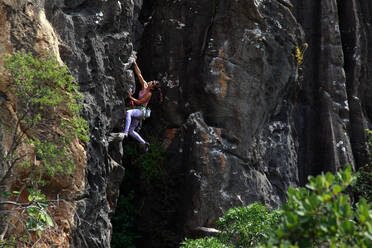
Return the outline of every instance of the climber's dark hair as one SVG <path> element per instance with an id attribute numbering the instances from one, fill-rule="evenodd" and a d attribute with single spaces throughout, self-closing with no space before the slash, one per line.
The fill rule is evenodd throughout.
<path id="1" fill-rule="evenodd" d="M 153 85 L 153 89 L 158 91 L 159 93 L 159 102 L 162 103 L 163 101 L 163 95 L 161 89 L 161 85 L 159 81 L 155 80 L 152 81 Z"/>

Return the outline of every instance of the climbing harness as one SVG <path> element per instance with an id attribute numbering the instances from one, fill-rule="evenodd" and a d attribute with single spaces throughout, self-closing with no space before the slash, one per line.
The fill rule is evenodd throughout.
<path id="1" fill-rule="evenodd" d="M 144 120 L 150 117 L 151 113 L 151 109 L 149 108 L 147 108 L 143 106 L 137 106 L 136 108 L 140 110 L 141 110 L 142 114 L 142 119 Z"/>
<path id="2" fill-rule="evenodd" d="M 146 119 L 150 117 L 151 113 L 151 109 L 150 108 L 142 107 L 141 110 L 143 114 L 143 119 Z"/>
<path id="3" fill-rule="evenodd" d="M 137 106 L 136 107 L 133 100 L 131 100 L 130 103 L 131 109 L 137 109 L 141 110 L 142 114 L 142 119 L 144 120 L 150 117 L 151 113 L 151 109 L 147 107 L 141 105 Z"/>

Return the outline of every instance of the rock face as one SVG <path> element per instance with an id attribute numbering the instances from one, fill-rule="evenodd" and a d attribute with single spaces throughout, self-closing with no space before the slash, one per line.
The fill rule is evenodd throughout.
<path id="1" fill-rule="evenodd" d="M 177 154 L 170 161 L 172 175 L 184 176 L 184 180 L 179 182 L 180 192 L 183 196 L 175 215 L 184 217 L 183 231 L 187 233 L 195 227 L 213 225 L 214 221 L 231 206 L 242 205 L 258 200 L 274 207 L 285 200 L 285 193 L 289 185 L 294 186 L 305 184 L 308 175 L 314 175 L 324 171 L 334 171 L 347 164 L 358 167 L 365 163 L 366 158 L 364 129 L 370 126 L 370 85 L 368 81 L 370 66 L 368 62 L 370 35 L 370 18 L 371 4 L 361 1 L 290 1 L 160 1 L 152 5 L 152 11 L 148 11 L 140 55 L 140 64 L 144 67 L 145 78 L 162 80 L 166 102 L 155 110 L 155 117 L 149 125 L 163 133 L 170 150 Z M 306 41 L 309 45 L 303 65 L 298 66 L 295 57 L 296 48 L 302 48 Z"/>
<path id="2" fill-rule="evenodd" d="M 371 66 L 368 60 L 369 51 L 368 45 L 371 41 L 370 18 L 371 4 L 364 1 L 335 1 L 297 1 L 295 5 L 295 11 L 297 18 L 304 28 L 306 39 L 310 45 L 309 51 L 305 57 L 304 70 L 304 77 L 296 108 L 296 127 L 299 139 L 299 166 L 302 173 L 301 178 L 303 183 L 307 174 L 315 174 L 325 170 L 333 171 L 346 163 L 354 164 L 358 167 L 364 165 L 367 159 L 365 144 L 366 138 L 364 129 L 370 126 L 370 92 L 371 88 L 368 77 Z"/>
<path id="3" fill-rule="evenodd" d="M 79 82 L 81 91 L 84 95 L 84 104 L 83 115 L 88 121 L 91 128 L 91 139 L 87 147 L 87 164 L 85 186 L 85 192 L 78 198 L 75 227 L 71 244 L 74 247 L 109 247 L 112 229 L 110 219 L 114 211 L 124 170 L 121 164 L 122 154 L 121 144 L 116 143 L 109 146 L 106 136 L 109 132 L 121 130 L 125 111 L 125 104 L 124 100 L 129 89 L 134 88 L 134 81 L 133 72 L 128 69 L 127 61 L 132 52 L 131 34 L 133 13 L 133 1 L 106 1 L 102 0 L 90 1 L 61 1 L 49 2 L 46 6 L 48 18 L 60 37 L 60 50 L 61 58 L 70 69 L 72 74 Z"/>
<path id="4" fill-rule="evenodd" d="M 3 72 L 3 54 L 21 50 L 30 51 L 34 53 L 40 53 L 46 50 L 50 51 L 66 64 L 75 78 L 79 81 L 80 89 L 84 96 L 83 103 L 83 116 L 88 121 L 91 131 L 90 141 L 82 152 L 86 157 L 82 165 L 78 165 L 74 177 L 79 189 L 73 188 L 57 189 L 57 192 L 65 189 L 69 196 L 68 202 L 74 207 L 69 210 L 65 221 L 70 223 L 68 227 L 59 226 L 65 232 L 64 241 L 58 247 L 66 247 L 70 245 L 74 247 L 110 247 L 111 229 L 110 218 L 114 212 L 124 171 L 121 160 L 123 155 L 121 144 L 109 144 L 106 139 L 106 135 L 112 131 L 121 130 L 125 109 L 124 99 L 129 89 L 134 87 L 134 81 L 133 72 L 128 67 L 127 61 L 132 52 L 131 35 L 133 12 L 133 3 L 129 1 L 62 1 L 11 1 L 6 0 L 0 1 L 2 37 L 0 46 L 1 54 L 1 86 L 2 122 L 14 121 L 9 113 L 15 107 L 5 107 L 15 105 L 14 98 L 10 97 L 7 90 L 7 84 L 9 80 Z M 6 144 L 6 139 L 2 139 L 2 144 Z M 47 195 L 53 193 L 46 191 Z"/>
<path id="5" fill-rule="evenodd" d="M 308 176 L 324 171 L 334 171 L 348 163 L 358 168 L 366 162 L 366 154 L 364 129 L 370 126 L 372 115 L 372 87 L 368 80 L 372 72 L 370 61 L 372 3 L 362 0 L 304 0 L 300 1 L 280 0 L 174 0 L 120 0 L 116 1 L 96 0 L 56 0 L 52 1 L 2 0 L 0 6 L 0 50 L 2 54 L 22 49 L 38 53 L 45 49 L 50 50 L 67 65 L 73 75 L 79 82 L 84 98 L 83 116 L 88 120 L 91 130 L 91 138 L 85 149 L 87 161 L 80 169 L 84 178 L 72 201 L 75 207 L 74 222 L 65 240 L 73 247 L 110 247 L 111 227 L 110 218 L 114 212 L 124 169 L 121 143 L 107 143 L 107 134 L 122 130 L 126 92 L 135 89 L 134 76 L 127 63 L 134 46 L 138 52 L 138 62 L 146 80 L 158 79 L 162 82 L 164 103 L 160 105 L 156 93 L 151 101 L 153 117 L 144 123 L 144 134 L 157 133 L 169 153 L 165 167 L 172 183 L 170 190 L 175 197 L 172 202 L 162 205 L 154 202 L 162 193 L 138 196 L 139 215 L 137 224 L 146 229 L 140 247 L 174 247 L 183 237 L 199 227 L 212 227 L 217 219 L 230 207 L 260 201 L 274 207 L 285 201 L 285 192 L 289 186 L 304 185 Z M 297 47 L 301 48 L 306 41 L 309 45 L 303 65 L 299 66 L 295 56 Z M 6 84 L 0 84 L 0 99 L 3 114 L 5 104 L 14 100 L 6 93 Z M 172 233 L 172 240 L 150 234 L 161 222 L 165 222 L 163 233 Z M 0 57 L 0 82 L 10 81 L 3 70 Z M 1 136 L 0 151 L 7 148 L 5 139 Z M 167 209 L 159 214 L 158 207 Z"/>
<path id="6" fill-rule="evenodd" d="M 294 53 L 297 47 L 303 44 L 301 29 L 289 8 L 278 1 L 157 1 L 143 35 L 140 62 L 144 67 L 147 74 L 145 78 L 155 78 L 163 82 L 166 99 L 162 106 L 155 110 L 156 120 L 152 119 L 150 126 L 156 127 L 162 132 L 166 133 L 177 128 L 177 133 L 170 143 L 169 149 L 176 153 L 171 160 L 173 174 L 184 174 L 184 179 L 178 188 L 187 189 L 180 204 L 177 208 L 184 213 L 184 222 L 183 231 L 187 232 L 198 226 L 210 226 L 230 207 L 260 201 L 272 206 L 278 206 L 285 198 L 285 193 L 289 185 L 295 186 L 299 184 L 297 161 L 297 141 L 293 121 L 295 88 L 298 82 L 298 68 Z"/>

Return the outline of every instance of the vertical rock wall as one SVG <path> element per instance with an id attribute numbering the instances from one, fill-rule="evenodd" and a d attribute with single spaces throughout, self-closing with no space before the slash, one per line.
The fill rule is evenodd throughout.
<path id="1" fill-rule="evenodd" d="M 290 4 L 286 1 L 170 1 L 160 0 L 153 3 L 152 10 L 145 19 L 146 24 L 143 36 L 139 62 L 148 80 L 157 79 L 162 81 L 166 101 L 160 106 L 154 101 L 154 117 L 145 127 L 157 128 L 166 138 L 166 143 L 173 155 L 167 163 L 171 177 L 180 178 L 177 189 L 181 199 L 173 206 L 177 210 L 173 217 L 181 217 L 181 230 L 187 233 L 197 226 L 211 226 L 230 206 L 245 205 L 255 201 L 261 201 L 268 205 L 276 206 L 285 200 L 285 193 L 289 185 L 297 186 L 299 182 L 297 164 L 296 134 L 293 123 L 294 102 L 298 79 L 297 62 L 294 55 L 297 47 L 303 44 L 301 29 L 292 13 Z M 150 216 L 144 215 L 142 221 Z"/>
<path id="2" fill-rule="evenodd" d="M 110 217 L 113 213 L 124 169 L 121 165 L 122 151 L 119 144 L 108 144 L 106 136 L 109 132 L 121 130 L 125 108 L 124 99 L 128 90 L 135 88 L 134 75 L 126 63 L 135 46 L 139 51 L 139 64 L 147 80 L 157 79 L 162 82 L 165 101 L 160 105 L 156 94 L 152 99 L 153 117 L 143 125 L 145 136 L 156 131 L 170 154 L 165 167 L 174 184 L 171 191 L 178 199 L 167 206 L 169 212 L 158 214 L 152 201 L 157 195 L 142 199 L 138 223 L 151 231 L 159 225 L 155 220 L 168 221 L 168 229 L 177 233 L 176 242 L 198 226 L 209 226 L 231 206 L 248 204 L 258 200 L 275 207 L 284 201 L 287 188 L 305 183 L 307 176 L 326 170 L 334 171 L 348 163 L 357 166 L 363 165 L 366 159 L 364 128 L 369 127 L 372 116 L 371 92 L 371 58 L 370 53 L 372 4 L 363 0 L 242 0 L 238 1 L 212 0 L 120 0 L 116 1 L 96 0 L 75 0 L 15 1 L 1 0 L 0 5 L 0 54 L 22 49 L 35 52 L 50 50 L 67 65 L 73 75 L 79 82 L 84 98 L 83 114 L 91 128 L 91 139 L 85 148 L 87 161 L 80 169 L 81 180 L 72 200 L 77 209 L 69 215 L 75 219 L 66 232 L 65 241 L 73 247 L 109 247 L 111 231 Z M 7 76 L 4 72 L 0 57 L 0 96 L 2 123 L 12 118 L 8 106 L 14 100 L 6 91 Z M 142 244 L 146 247 L 171 247 L 170 242 L 146 236 Z M 302 67 L 298 68 L 294 52 L 306 42 L 310 43 Z M 4 134 L 1 148 L 6 149 Z"/>
<path id="3" fill-rule="evenodd" d="M 134 88 L 134 79 L 133 74 L 126 63 L 133 50 L 131 39 L 133 11 L 133 1 L 122 1 L 87 0 L 85 1 L 63 1 L 47 2 L 46 6 L 49 19 L 60 38 L 60 50 L 61 58 L 65 62 L 79 82 L 81 91 L 84 96 L 83 116 L 87 119 L 91 128 L 91 139 L 87 147 L 87 167 L 84 193 L 78 197 L 75 221 L 75 229 L 72 242 L 72 247 L 109 247 L 112 229 L 110 219 L 114 211 L 124 170 L 121 164 L 122 153 L 120 144 L 109 145 L 105 136 L 110 132 L 121 130 L 125 111 L 125 105 L 124 100 L 129 89 Z"/>
<path id="4" fill-rule="evenodd" d="M 319 173 L 324 170 L 329 170 L 334 171 L 341 166 L 347 163 L 354 164 L 348 132 L 348 125 L 350 125 L 349 114 L 349 107 L 346 90 L 346 77 L 344 67 L 344 57 L 339 24 L 338 19 L 338 11 L 336 1 L 303 1 L 300 3 L 296 3 L 297 14 L 311 23 L 305 23 L 304 26 L 306 37 L 310 47 L 304 63 L 304 78 L 298 102 L 296 108 L 296 121 L 300 139 L 300 154 L 299 165 L 303 172 L 301 176 L 302 182 L 305 182 L 307 175 Z"/>
<path id="5" fill-rule="evenodd" d="M 333 171 L 346 163 L 354 164 L 358 167 L 366 163 L 366 149 L 365 145 L 366 137 L 364 129 L 370 126 L 370 80 L 368 76 L 371 69 L 369 58 L 368 44 L 371 38 L 370 19 L 371 4 L 364 1 L 351 1 L 296 1 L 295 6 L 296 17 L 303 26 L 306 36 L 306 40 L 310 46 L 305 58 L 304 68 L 304 78 L 296 107 L 296 127 L 299 137 L 299 159 L 298 164 L 301 172 L 301 181 L 305 182 L 307 174 L 316 174 L 324 170 L 329 170 Z"/>
<path id="6" fill-rule="evenodd" d="M 60 183 L 51 182 L 54 186 L 44 190 L 48 197 L 56 197 L 57 192 L 67 192 L 66 195 L 61 193 L 60 197 L 67 200 L 72 208 L 67 210 L 62 222 L 68 224 L 59 226 L 64 235 L 60 237 L 62 243 L 58 243 L 60 247 L 110 247 L 111 233 L 112 229 L 110 219 L 114 211 L 124 170 L 122 166 L 122 149 L 120 144 L 108 144 L 106 136 L 109 132 L 121 130 L 125 109 L 124 99 L 129 89 L 134 87 L 134 80 L 133 73 L 126 62 L 133 50 L 131 40 L 133 9 L 133 1 L 82 0 L 76 1 L 63 0 L 49 1 L 32 1 L 20 0 L 14 1 L 2 0 L 0 4 L 0 21 L 2 33 L 0 46 L 1 56 L 0 62 L 1 68 L 1 122 L 9 123 L 13 121 L 12 113 L 16 110 L 16 99 L 10 95 L 7 89 L 10 79 L 3 69 L 3 54 L 21 50 L 38 54 L 46 50 L 56 55 L 58 59 L 66 64 L 75 78 L 79 81 L 80 89 L 84 96 L 83 103 L 83 116 L 88 121 L 91 131 L 90 141 L 77 156 L 84 155 L 83 164 L 78 164 L 73 178 L 60 178 Z M 6 148 L 7 137 L 3 137 L 2 144 Z M 15 171 L 15 179 L 19 171 Z"/>
<path id="7" fill-rule="evenodd" d="M 157 79 L 162 81 L 166 97 L 165 103 L 154 110 L 156 120 L 152 119 L 150 126 L 163 133 L 169 150 L 177 154 L 169 160 L 170 174 L 185 178 L 179 182 L 182 201 L 175 207 L 183 218 L 185 233 L 197 226 L 210 225 L 230 206 L 246 204 L 258 200 L 274 206 L 285 200 L 285 193 L 288 186 L 304 185 L 308 175 L 314 175 L 324 171 L 334 171 L 348 164 L 357 167 L 365 163 L 366 157 L 364 129 L 370 126 L 370 94 L 369 71 L 370 15 L 371 5 L 365 1 L 290 1 L 286 0 L 240 1 L 158 1 L 152 2 L 152 11 L 147 11 L 140 61 L 147 79 Z M 296 47 L 302 48 L 305 41 L 310 45 L 305 54 L 304 63 L 299 69 L 294 56 Z"/>

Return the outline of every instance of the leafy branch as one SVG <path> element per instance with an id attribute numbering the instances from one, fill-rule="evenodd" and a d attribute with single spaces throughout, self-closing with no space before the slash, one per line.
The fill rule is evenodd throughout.
<path id="1" fill-rule="evenodd" d="M 52 177 L 57 173 L 69 175 L 73 172 L 75 166 L 74 155 L 70 148 L 70 143 L 79 141 L 88 142 L 88 123 L 78 115 L 81 108 L 80 100 L 82 99 L 77 82 L 69 73 L 67 67 L 60 65 L 56 58 L 48 53 L 42 56 L 34 56 L 30 53 L 17 52 L 5 58 L 5 66 L 9 71 L 12 77 L 12 82 L 9 87 L 10 91 L 16 96 L 17 101 L 14 106 L 16 116 L 15 123 L 5 123 L 4 133 L 11 139 L 10 145 L 0 159 L 0 164 L 4 172 L 0 177 L 0 185 L 5 185 L 11 176 L 16 166 L 21 166 L 28 168 L 25 172 L 27 178 L 17 180 L 21 183 L 20 190 L 9 193 L 5 191 L 0 202 L 0 216 L 3 220 L 0 236 L 0 246 L 11 247 L 18 247 L 20 243 L 32 247 L 44 240 L 42 233 L 49 231 L 57 232 L 57 228 L 49 209 L 60 207 L 60 198 L 55 201 L 47 200 L 45 195 L 40 191 L 39 187 L 44 186 L 49 182 L 44 179 Z M 28 149 L 19 149 L 25 145 Z"/>

